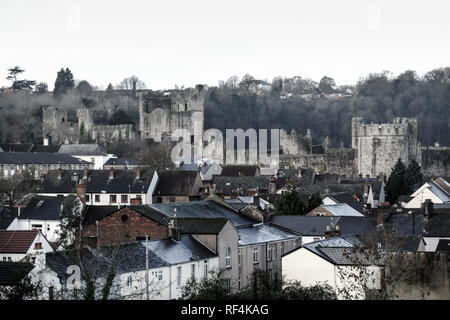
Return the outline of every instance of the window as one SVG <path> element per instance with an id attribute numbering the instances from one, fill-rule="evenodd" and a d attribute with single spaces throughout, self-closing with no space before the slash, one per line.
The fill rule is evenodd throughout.
<path id="1" fill-rule="evenodd" d="M 38 250 L 42 249 L 42 243 L 38 242 L 36 242 L 34 246 L 34 250 Z"/>
<path id="2" fill-rule="evenodd" d="M 50 225 L 47 225 L 47 231 L 50 231 Z"/>
<path id="3" fill-rule="evenodd" d="M 231 280 L 232 279 L 228 278 L 226 280 L 226 292 L 229 293 L 231 292 Z"/>
<path id="4" fill-rule="evenodd" d="M 241 266 L 241 249 L 238 249 L 238 266 Z"/>
<path id="5" fill-rule="evenodd" d="M 160 271 L 157 272 L 157 277 L 158 281 L 162 281 L 163 277 L 163 273 L 161 269 Z"/>
<path id="6" fill-rule="evenodd" d="M 55 287 L 51 286 L 49 288 L 49 300 L 54 300 L 54 288 Z"/>
<path id="7" fill-rule="evenodd" d="M 110 195 L 110 203 L 116 203 L 117 202 L 117 198 L 116 195 Z"/>
<path id="8" fill-rule="evenodd" d="M 90 202 L 90 195 L 88 194 L 85 195 L 86 199 L 86 202 Z"/>
<path id="9" fill-rule="evenodd" d="M 177 286 L 180 287 L 181 285 L 181 275 L 182 267 L 180 266 L 178 267 L 177 268 Z"/>
<path id="10" fill-rule="evenodd" d="M 95 202 L 100 202 L 100 195 L 95 195 Z"/>
<path id="11" fill-rule="evenodd" d="M 267 261 L 271 261 L 272 257 L 272 249 L 270 244 L 267 244 Z"/>
<path id="12" fill-rule="evenodd" d="M 42 224 L 32 224 L 32 230 L 42 230 Z"/>
<path id="13" fill-rule="evenodd" d="M 132 276 L 130 276 L 132 275 L 128 276 L 127 281 L 127 286 L 131 287 L 132 285 Z"/>
<path id="14" fill-rule="evenodd" d="M 7 261 L 7 258 L 5 257 L 3 257 L 3 261 Z"/>
<path id="15" fill-rule="evenodd" d="M 176 202 L 176 200 L 174 196 L 170 196 L 169 199 L 170 202 Z"/>
<path id="16" fill-rule="evenodd" d="M 10 257 L 8 257 L 8 261 L 11 262 L 12 260 L 12 258 Z"/>
<path id="17" fill-rule="evenodd" d="M 273 249 L 272 247 L 273 251 L 272 257 L 274 260 L 277 259 L 277 244 L 274 244 Z"/>
<path id="18" fill-rule="evenodd" d="M 121 195 L 121 203 L 128 203 L 128 195 Z"/>
<path id="19" fill-rule="evenodd" d="M 195 264 L 191 264 L 191 278 L 194 279 L 195 279 Z"/>
<path id="20" fill-rule="evenodd" d="M 204 276 L 207 277 L 209 271 L 208 270 L 208 260 L 204 260 Z"/>
<path id="21" fill-rule="evenodd" d="M 225 266 L 228 268 L 231 268 L 231 249 L 229 246 L 226 250 Z"/>
<path id="22" fill-rule="evenodd" d="M 253 250 L 253 262 L 254 264 L 259 263 L 258 258 L 258 247 L 254 247 Z"/>
<path id="23" fill-rule="evenodd" d="M 285 254 L 284 253 L 284 243 L 282 242 L 280 243 L 281 249 L 281 255 Z"/>

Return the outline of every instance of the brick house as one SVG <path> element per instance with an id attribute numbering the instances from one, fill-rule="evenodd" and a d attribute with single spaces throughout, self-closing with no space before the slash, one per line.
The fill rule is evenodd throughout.
<path id="1" fill-rule="evenodd" d="M 155 212 L 147 209 L 143 206 L 135 206 L 118 208 L 114 206 L 91 206 L 86 209 L 82 232 L 82 238 L 89 243 L 95 243 L 99 246 L 111 245 L 133 241 L 144 240 L 146 235 L 151 239 L 162 239 L 168 237 L 168 225 L 170 220 Z"/>

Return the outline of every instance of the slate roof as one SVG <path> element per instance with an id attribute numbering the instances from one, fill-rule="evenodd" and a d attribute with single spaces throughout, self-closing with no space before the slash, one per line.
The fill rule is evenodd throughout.
<path id="1" fill-rule="evenodd" d="M 0 144 L 0 148 L 5 152 L 30 152 L 32 149 L 34 145 L 33 143 L 20 143 L 16 144 Z"/>
<path id="2" fill-rule="evenodd" d="M 0 230 L 6 230 L 9 226 L 14 220 L 17 216 L 18 208 L 2 207 L 0 207 Z"/>
<path id="3" fill-rule="evenodd" d="M 323 236 L 327 226 L 333 226 L 338 225 L 342 236 L 356 234 L 370 234 L 376 229 L 376 219 L 367 217 L 355 217 L 343 216 L 339 217 L 319 216 L 282 215 L 273 215 L 269 222 L 273 225 L 298 233 L 304 236 Z"/>
<path id="4" fill-rule="evenodd" d="M 384 221 L 385 227 L 389 228 L 394 229 L 397 234 L 401 236 L 418 236 L 422 234 L 423 230 L 423 214 L 419 213 L 400 213 L 394 212 L 396 213 L 390 213 Z"/>
<path id="5" fill-rule="evenodd" d="M 444 178 L 440 177 L 438 178 L 436 178 L 433 182 L 438 186 L 448 195 L 450 195 L 450 183 L 445 180 Z"/>
<path id="6" fill-rule="evenodd" d="M 228 220 L 224 218 L 217 218 L 213 219 L 209 218 L 205 219 L 191 218 L 186 218 L 182 219 L 177 219 L 176 224 L 180 229 L 181 233 L 190 234 L 219 234 Z"/>
<path id="7" fill-rule="evenodd" d="M 25 164 L 63 164 L 86 165 L 92 165 L 92 163 L 78 159 L 66 154 L 51 153 L 41 152 L 0 152 L 0 164 L 18 164 L 16 165 Z"/>
<path id="8" fill-rule="evenodd" d="M 423 236 L 430 237 L 450 237 L 450 213 L 444 213 L 442 212 L 438 213 L 434 212 L 434 213 L 428 220 L 425 225 L 425 231 Z"/>
<path id="9" fill-rule="evenodd" d="M 265 224 L 263 225 L 259 225 L 254 227 L 250 227 L 238 229 L 239 233 L 240 241 L 240 245 L 244 246 L 248 245 L 285 240 L 294 239 L 298 238 L 299 236 L 293 233 Z"/>
<path id="10" fill-rule="evenodd" d="M 352 208 L 351 206 L 346 203 L 337 203 L 339 204 L 331 205 L 321 205 L 320 207 L 326 210 L 335 216 L 349 216 L 361 217 L 365 216 L 361 213 Z"/>
<path id="11" fill-rule="evenodd" d="M 155 189 L 154 196 L 178 196 L 199 195 L 199 190 L 192 190 L 195 184 L 197 177 L 200 174 L 196 171 L 191 171 L 169 170 L 165 170 L 161 171 L 157 171 L 159 179 L 157 185 Z"/>
<path id="12" fill-rule="evenodd" d="M 225 165 L 227 166 L 223 166 L 221 174 L 221 176 L 234 177 L 245 176 L 252 177 L 256 176 L 256 175 L 258 171 L 258 167 L 257 166 L 247 165 Z"/>
<path id="13" fill-rule="evenodd" d="M 439 241 L 435 251 L 440 252 L 445 252 L 450 253 L 450 240 L 446 239 L 443 239 L 439 240 Z"/>
<path id="14" fill-rule="evenodd" d="M 117 206 L 118 205 L 112 206 L 95 206 L 89 205 L 84 209 L 83 216 L 83 220 L 82 225 L 85 226 L 92 224 L 115 212 L 119 210 Z"/>
<path id="15" fill-rule="evenodd" d="M 175 213 L 177 218 L 220 218 L 229 219 L 235 227 L 239 227 L 251 225 L 256 222 L 226 207 L 211 200 L 205 200 L 203 201 L 193 201 L 181 203 L 167 203 L 153 204 L 148 206 L 150 209 L 155 210 L 172 219 Z"/>
<path id="16" fill-rule="evenodd" d="M 430 182 L 427 184 L 431 187 L 429 187 L 430 191 L 434 193 L 441 201 L 446 202 L 450 202 L 450 195 L 439 185 L 435 182 Z M 443 184 L 442 181 L 441 184 Z"/>
<path id="17" fill-rule="evenodd" d="M 231 195 L 232 190 L 241 190 L 241 195 L 247 195 L 247 191 L 251 189 L 261 189 L 265 190 L 269 189 L 271 178 L 267 176 L 250 177 L 248 176 L 235 177 L 223 176 L 215 176 L 213 179 L 213 184 L 217 193 L 222 192 L 226 195 Z"/>
<path id="18" fill-rule="evenodd" d="M 64 202 L 64 197 L 53 197 L 37 196 L 33 196 L 28 203 L 25 208 L 22 209 L 20 214 L 19 219 L 51 220 L 60 220 L 61 209 Z"/>
<path id="19" fill-rule="evenodd" d="M 58 151 L 58 153 L 68 154 L 73 155 L 106 155 L 106 151 L 105 150 L 101 145 L 95 144 L 62 144 Z"/>
<path id="20" fill-rule="evenodd" d="M 0 253 L 26 253 L 31 246 L 33 242 L 37 236 L 39 232 L 38 230 L 27 231 L 23 230 L 10 230 L 12 231 L 4 230 L 0 230 Z"/>
<path id="21" fill-rule="evenodd" d="M 55 153 L 59 151 L 60 145 L 34 145 L 30 152 L 38 152 Z"/>
<path id="22" fill-rule="evenodd" d="M 188 235 L 182 235 L 179 243 L 169 239 L 150 240 L 148 243 L 149 252 L 148 257 L 149 269 L 158 268 L 175 264 L 212 258 L 216 256 L 213 252 L 208 249 Z M 116 258 L 116 274 L 120 274 L 146 269 L 146 254 L 145 241 L 138 241 L 122 244 L 120 245 Z M 81 261 L 85 269 L 88 273 L 93 274 L 96 269 L 97 271 L 96 275 L 101 277 L 107 275 L 114 256 L 114 251 L 115 247 L 103 247 L 97 250 L 82 249 L 81 253 L 82 257 Z M 66 270 L 69 265 L 79 265 L 76 251 L 71 251 L 67 252 L 60 252 L 48 253 L 46 257 L 46 263 L 49 268 L 57 273 L 61 279 L 66 280 L 67 278 Z"/>
<path id="23" fill-rule="evenodd" d="M 362 202 L 356 200 L 352 195 L 352 194 L 346 192 L 343 192 L 339 193 L 335 193 L 327 195 L 329 197 L 335 200 L 336 202 L 341 203 L 345 203 L 352 207 L 354 209 L 362 214 L 365 214 L 364 206 Z"/>
<path id="24" fill-rule="evenodd" d="M 31 263 L 27 262 L 12 262 L 0 261 L 0 286 L 13 286 L 19 284 L 29 273 L 34 267 Z"/>
<path id="25" fill-rule="evenodd" d="M 106 166 L 112 166 L 114 165 L 119 166 L 123 166 L 136 165 L 136 162 L 131 158 L 111 158 L 103 165 Z"/>
<path id="26" fill-rule="evenodd" d="M 113 179 L 110 179 L 110 170 L 88 170 L 87 175 L 88 179 L 85 181 L 87 193 L 102 193 L 103 190 L 106 193 L 140 193 L 147 192 L 148 189 L 153 176 L 154 170 L 148 169 L 140 169 L 140 178 L 136 179 L 137 170 L 129 170 L 121 169 L 119 170 L 113 170 Z M 58 171 L 52 171 L 48 173 L 44 180 L 40 185 L 39 193 L 76 193 L 75 180 L 72 179 L 76 175 L 80 179 L 84 177 L 84 170 L 63 170 L 62 172 L 61 179 L 58 179 Z"/>

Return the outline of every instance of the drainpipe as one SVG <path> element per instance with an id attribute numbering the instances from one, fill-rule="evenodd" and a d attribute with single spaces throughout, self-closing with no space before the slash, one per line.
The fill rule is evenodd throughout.
<path id="1" fill-rule="evenodd" d="M 149 274 L 148 257 L 148 235 L 145 235 L 146 241 L 146 278 L 145 276 L 146 284 L 146 299 L 149 300 Z"/>

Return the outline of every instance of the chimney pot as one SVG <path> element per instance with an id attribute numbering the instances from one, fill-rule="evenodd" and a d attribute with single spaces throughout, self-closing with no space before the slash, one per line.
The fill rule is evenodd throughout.
<path id="1" fill-rule="evenodd" d="M 136 179 L 140 179 L 140 167 L 137 167 L 136 170 Z"/>
<path id="2" fill-rule="evenodd" d="M 108 178 L 113 179 L 114 177 L 114 172 L 113 168 L 110 168 L 110 177 Z"/>

